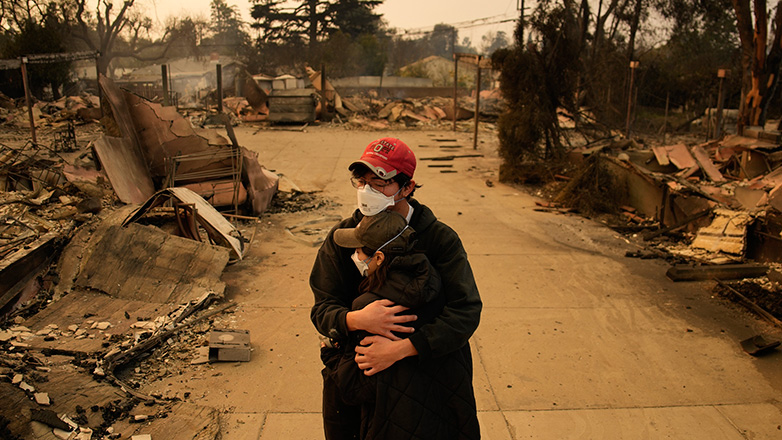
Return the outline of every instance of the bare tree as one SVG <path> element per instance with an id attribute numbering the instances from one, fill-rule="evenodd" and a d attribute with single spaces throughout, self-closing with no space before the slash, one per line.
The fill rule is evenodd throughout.
<path id="1" fill-rule="evenodd" d="M 134 11 L 135 0 L 126 0 L 120 3 L 110 0 L 98 0 L 92 10 L 85 0 L 72 0 L 62 4 L 61 8 L 64 19 L 72 25 L 74 37 L 84 42 L 89 49 L 98 52 L 98 71 L 106 76 L 112 59 L 119 57 L 131 57 L 145 61 L 164 59 L 176 41 L 188 35 L 192 27 L 188 25 L 193 20 L 170 21 L 160 38 L 151 38 L 152 23 L 150 19 L 142 16 Z"/>
<path id="2" fill-rule="evenodd" d="M 19 31 L 23 27 L 25 22 L 37 19 L 44 15 L 48 2 L 35 0 L 0 0 L 0 27 L 7 32 L 14 33 Z"/>
<path id="3" fill-rule="evenodd" d="M 782 63 L 782 7 L 778 4 L 772 22 L 773 36 L 772 41 L 768 41 L 769 31 L 768 14 L 766 0 L 753 0 L 752 9 L 750 5 L 750 0 L 732 0 L 736 15 L 741 47 L 742 73 L 742 98 L 739 108 L 738 128 L 739 132 L 747 125 L 764 125 L 768 107 L 779 81 L 780 67 Z"/>

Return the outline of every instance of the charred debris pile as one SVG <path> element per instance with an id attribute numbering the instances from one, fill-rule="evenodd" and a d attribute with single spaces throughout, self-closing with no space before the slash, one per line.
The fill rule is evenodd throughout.
<path id="1" fill-rule="evenodd" d="M 617 231 L 628 234 L 638 246 L 638 251 L 628 252 L 627 257 L 664 259 L 673 264 L 667 274 L 674 281 L 701 280 L 718 280 L 714 291 L 767 313 L 759 313 L 778 327 L 782 327 L 782 210 L 782 139 L 779 134 L 750 128 L 744 130 L 744 136 L 728 135 L 718 140 L 646 147 L 635 142 L 607 140 L 571 151 L 570 162 L 575 164 L 574 171 L 557 177 L 558 183 L 549 188 L 550 200 L 537 209 L 579 213 L 600 217 Z"/>
<path id="2" fill-rule="evenodd" d="M 230 326 L 225 320 L 236 304 L 224 301 L 225 285 L 220 278 L 225 266 L 243 258 L 258 216 L 280 206 L 295 210 L 296 198 L 289 195 L 273 206 L 281 177 L 261 166 L 255 153 L 239 145 L 227 118 L 220 119 L 225 130 L 198 130 L 174 108 L 163 106 L 121 89 L 104 76 L 100 79 L 103 112 L 93 97 L 70 98 L 36 107 L 34 127 L 27 124 L 29 112 L 7 104 L 0 112 L 5 127 L 0 138 L 0 387 L 0 438 L 124 438 L 145 434 L 155 438 L 219 438 L 218 410 L 198 405 L 177 392 L 147 395 L 139 391 L 144 375 L 134 374 L 142 358 L 153 358 L 158 349 L 178 345 L 177 352 L 202 350 L 201 362 L 248 359 L 249 345 L 227 347 L 213 334 Z M 317 204 L 322 202 L 299 195 L 299 204 Z M 39 141 L 30 141 L 29 128 L 38 129 Z M 168 374 L 163 363 L 155 374 Z"/>

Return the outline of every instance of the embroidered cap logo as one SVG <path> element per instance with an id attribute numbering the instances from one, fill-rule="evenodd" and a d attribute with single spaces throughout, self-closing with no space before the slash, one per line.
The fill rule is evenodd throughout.
<path id="1" fill-rule="evenodd" d="M 392 153 L 396 146 L 384 140 L 379 140 L 375 146 L 373 150 L 377 155 L 382 157 L 387 160 L 388 159 L 388 155 Z"/>
<path id="2" fill-rule="evenodd" d="M 385 140 L 379 140 L 373 148 L 373 153 L 377 156 L 385 160 L 388 160 L 388 155 L 392 153 L 395 149 L 395 145 Z M 384 178 L 388 173 L 383 167 L 376 167 L 376 172 L 380 178 Z"/>

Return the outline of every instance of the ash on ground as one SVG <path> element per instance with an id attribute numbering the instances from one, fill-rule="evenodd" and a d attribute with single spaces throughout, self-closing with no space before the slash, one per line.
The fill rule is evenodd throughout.
<path id="1" fill-rule="evenodd" d="M 319 195 L 319 191 L 307 192 L 293 190 L 289 192 L 278 191 L 273 198 L 269 207 L 267 213 L 272 214 L 311 211 L 323 208 L 334 208 L 342 205 Z"/>

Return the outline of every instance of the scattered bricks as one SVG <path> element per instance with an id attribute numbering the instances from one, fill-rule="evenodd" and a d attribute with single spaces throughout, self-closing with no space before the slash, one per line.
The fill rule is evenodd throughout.
<path id="1" fill-rule="evenodd" d="M 77 324 L 73 324 L 73 325 L 68 326 L 68 330 L 75 333 L 79 330 L 79 326 Z M 83 330 L 82 331 L 83 333 Z"/>
<path id="2" fill-rule="evenodd" d="M 23 380 L 24 378 L 22 374 L 17 374 L 13 376 L 11 384 L 16 385 L 20 384 Z"/>
<path id="3" fill-rule="evenodd" d="M 105 330 L 112 326 L 110 322 L 102 321 L 104 322 L 95 322 L 91 327 L 91 329 Z"/>
<path id="4" fill-rule="evenodd" d="M 72 439 L 77 440 L 90 440 L 92 437 L 93 432 L 92 429 L 87 428 L 83 427 L 79 427 L 79 433 Z M 70 438 L 72 437 L 67 437 Z"/>
<path id="5" fill-rule="evenodd" d="M 51 402 L 48 393 L 34 393 L 34 398 L 36 402 L 40 405 L 47 406 L 51 405 Z"/>
<path id="6" fill-rule="evenodd" d="M 28 392 L 33 393 L 35 392 L 35 388 L 32 386 L 23 381 L 21 381 L 18 385 L 20 389 L 21 389 Z"/>
<path id="7" fill-rule="evenodd" d="M 133 435 L 131 438 L 131 440 L 152 440 L 152 439 L 151 435 L 147 434 L 142 434 L 138 435 Z"/>
<path id="8" fill-rule="evenodd" d="M 0 342 L 6 342 L 10 340 L 14 335 L 13 333 L 9 331 L 3 330 L 4 331 L 0 331 Z"/>

